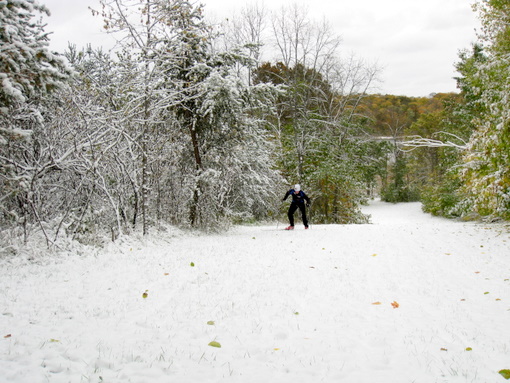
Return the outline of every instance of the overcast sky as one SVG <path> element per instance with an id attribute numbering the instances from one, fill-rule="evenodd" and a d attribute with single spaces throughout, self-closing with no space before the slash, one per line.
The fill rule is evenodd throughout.
<path id="1" fill-rule="evenodd" d="M 382 71 L 378 93 L 413 96 L 426 96 L 432 93 L 456 91 L 454 63 L 458 61 L 458 51 L 469 47 L 476 38 L 476 32 L 479 28 L 479 21 L 471 8 L 472 0 L 305 0 L 296 2 L 308 8 L 312 17 L 318 20 L 325 17 L 342 38 L 342 50 L 347 53 L 353 53 L 369 62 L 377 62 Z M 96 47 L 104 44 L 108 47 L 112 45 L 110 38 L 101 31 L 101 21 L 99 17 L 93 17 L 87 7 L 99 8 L 97 0 L 38 0 L 49 8 L 52 14 L 46 21 L 48 25 L 45 31 L 51 31 L 51 49 L 62 52 L 70 42 L 82 47 L 89 43 Z M 253 0 L 202 0 L 206 15 L 212 15 L 217 19 L 231 15 L 234 10 Z M 282 5 L 293 3 L 291 0 L 259 0 L 266 8 L 278 10 Z"/>

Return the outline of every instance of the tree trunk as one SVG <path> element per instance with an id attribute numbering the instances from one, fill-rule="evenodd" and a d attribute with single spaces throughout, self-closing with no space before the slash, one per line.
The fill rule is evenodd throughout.
<path id="1" fill-rule="evenodd" d="M 197 133 L 195 127 L 195 122 L 190 120 L 189 127 L 190 135 L 193 147 L 194 156 L 195 160 L 196 173 L 198 177 L 199 176 L 203 168 L 202 160 L 200 152 L 199 141 Z M 196 226 L 198 222 L 198 207 L 200 195 L 200 182 L 201 181 L 197 180 L 193 194 L 192 204 L 190 208 L 190 222 L 192 226 Z"/>
<path id="2" fill-rule="evenodd" d="M 150 78 L 150 70 L 149 65 L 148 50 L 151 45 L 151 35 L 150 31 L 151 19 L 151 12 L 149 0 L 147 0 L 147 41 L 144 50 L 145 72 L 145 88 L 144 111 L 144 117 L 142 137 L 142 217 L 142 228 L 144 236 L 148 234 L 148 200 L 149 182 L 148 159 L 147 153 L 148 147 L 147 141 L 148 141 L 149 120 L 150 114 L 150 92 L 149 88 Z"/>

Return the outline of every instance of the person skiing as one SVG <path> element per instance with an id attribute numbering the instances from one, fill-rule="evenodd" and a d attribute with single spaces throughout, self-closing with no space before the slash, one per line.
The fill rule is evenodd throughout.
<path id="1" fill-rule="evenodd" d="M 292 201 L 289 208 L 288 213 L 288 217 L 290 225 L 284 230 L 294 230 L 294 215 L 295 211 L 299 208 L 302 215 L 302 220 L 306 230 L 308 227 L 308 222 L 306 214 L 305 203 L 306 200 L 306 206 L 309 207 L 310 205 L 310 199 L 301 189 L 300 185 L 296 184 L 293 189 L 287 191 L 283 200 L 284 201 L 290 196 L 292 196 Z"/>

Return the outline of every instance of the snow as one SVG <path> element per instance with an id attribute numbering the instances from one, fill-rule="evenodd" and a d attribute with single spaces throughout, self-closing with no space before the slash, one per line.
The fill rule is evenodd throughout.
<path id="1" fill-rule="evenodd" d="M 348 382 L 359 383 L 504 382 L 498 371 L 510 368 L 510 276 L 509 231 L 507 225 L 455 222 L 423 214 L 418 203 L 393 205 L 375 201 L 364 210 L 372 216 L 372 225 L 312 225 L 306 232 L 299 224 L 293 232 L 282 231 L 284 224 L 238 227 L 223 235 L 197 235 L 172 230 L 149 239 L 123 238 L 101 250 L 84 255 L 50 256 L 42 252 L 31 259 L 21 256 L 0 258 L 0 382 L 244 382 Z M 220 342 L 221 348 L 207 346 L 212 341 Z"/>

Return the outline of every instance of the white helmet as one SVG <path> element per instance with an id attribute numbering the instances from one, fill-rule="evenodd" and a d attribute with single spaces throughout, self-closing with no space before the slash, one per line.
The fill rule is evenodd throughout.
<path id="1" fill-rule="evenodd" d="M 295 192 L 296 191 L 300 191 L 301 189 L 300 185 L 298 184 L 297 183 L 294 187 Z"/>

